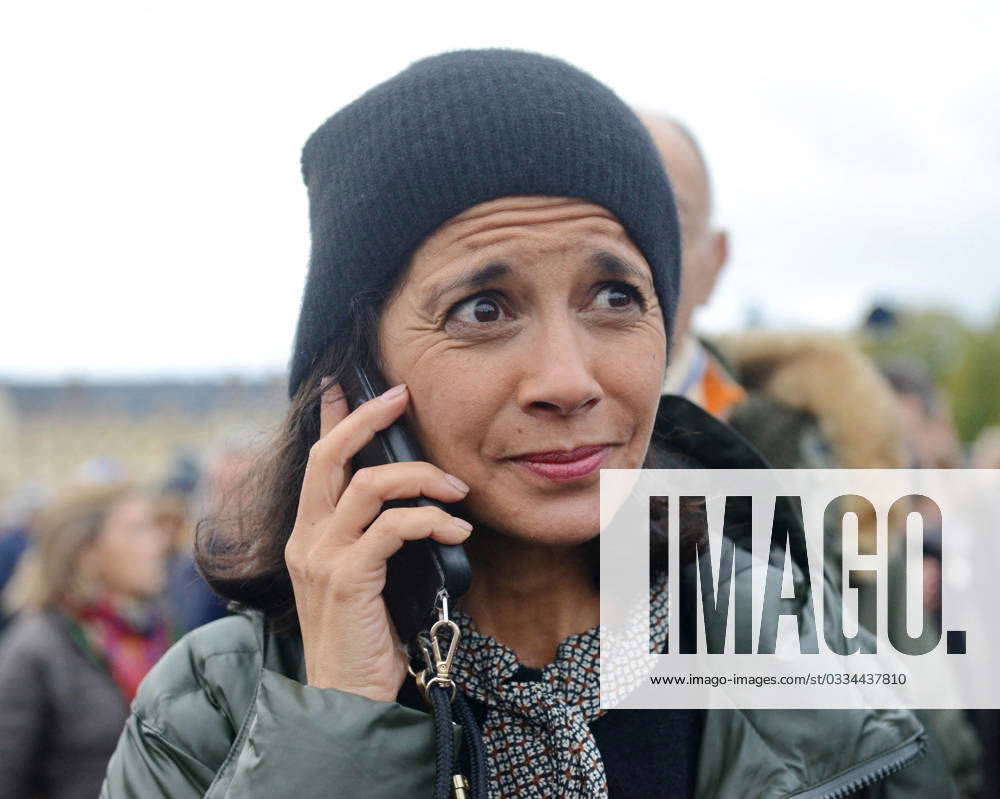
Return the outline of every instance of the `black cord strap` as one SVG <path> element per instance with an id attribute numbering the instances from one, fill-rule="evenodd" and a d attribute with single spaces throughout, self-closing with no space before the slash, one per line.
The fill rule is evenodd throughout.
<path id="1" fill-rule="evenodd" d="M 427 688 L 427 696 L 431 706 L 436 738 L 436 769 L 434 799 L 452 799 L 451 791 L 455 760 L 450 691 L 440 684 L 433 684 Z"/>
<path id="2" fill-rule="evenodd" d="M 485 750 L 479 726 L 460 690 L 454 700 L 454 706 L 463 729 L 463 740 L 468 747 L 470 759 L 470 781 L 471 799 L 488 799 L 487 784 L 487 771 Z"/>

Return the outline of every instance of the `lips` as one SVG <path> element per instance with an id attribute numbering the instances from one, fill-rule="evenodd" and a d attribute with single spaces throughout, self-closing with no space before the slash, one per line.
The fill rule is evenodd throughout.
<path id="1" fill-rule="evenodd" d="M 583 478 L 595 472 L 606 458 L 610 450 L 608 445 L 589 445 L 566 451 L 555 451 L 530 453 L 510 459 L 516 464 L 538 475 L 557 482 L 566 482 Z"/>

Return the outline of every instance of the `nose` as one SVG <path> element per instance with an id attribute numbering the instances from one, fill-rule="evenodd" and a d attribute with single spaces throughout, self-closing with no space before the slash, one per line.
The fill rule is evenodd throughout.
<path id="1" fill-rule="evenodd" d="M 590 345 L 588 332 L 570 319 L 561 319 L 538 327 L 523 355 L 523 376 L 518 389 L 518 403 L 528 414 L 537 415 L 569 416 L 585 413 L 601 401 L 604 392 L 594 373 L 595 350 Z"/>

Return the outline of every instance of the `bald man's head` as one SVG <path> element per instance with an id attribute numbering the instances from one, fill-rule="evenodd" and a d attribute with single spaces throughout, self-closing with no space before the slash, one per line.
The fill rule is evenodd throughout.
<path id="1" fill-rule="evenodd" d="M 693 233 L 708 224 L 711 214 L 711 190 L 707 167 L 700 146 L 688 129 L 679 123 L 666 117 L 643 114 L 642 119 L 649 130 L 671 179 L 681 221 L 687 232 Z"/>
<path id="2" fill-rule="evenodd" d="M 683 248 L 681 294 L 674 329 L 674 340 L 679 341 L 689 332 L 691 319 L 695 309 L 709 300 L 717 279 L 728 257 L 728 242 L 726 233 L 714 227 L 712 220 L 712 191 L 706 162 L 698 142 L 686 127 L 666 117 L 645 113 L 639 114 L 649 130 L 667 170 L 673 188 L 682 230 Z"/>

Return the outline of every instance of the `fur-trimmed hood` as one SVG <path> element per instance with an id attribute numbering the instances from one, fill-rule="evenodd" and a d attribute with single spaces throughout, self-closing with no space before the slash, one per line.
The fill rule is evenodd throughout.
<path id="1" fill-rule="evenodd" d="M 744 334 L 721 336 L 711 340 L 745 387 L 791 408 L 812 414 L 816 419 L 839 468 L 902 468 L 905 464 L 904 446 L 891 389 L 868 358 L 850 341 L 830 335 L 794 333 L 753 332 Z"/>

